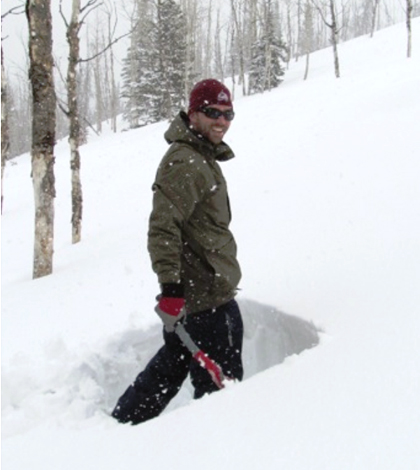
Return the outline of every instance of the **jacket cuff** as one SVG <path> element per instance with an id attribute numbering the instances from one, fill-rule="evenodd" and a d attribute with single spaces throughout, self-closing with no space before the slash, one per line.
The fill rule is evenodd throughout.
<path id="1" fill-rule="evenodd" d="M 183 298 L 184 296 L 184 287 L 182 284 L 174 283 L 163 283 L 165 284 L 161 284 L 161 295 L 164 297 L 168 297 Z"/>

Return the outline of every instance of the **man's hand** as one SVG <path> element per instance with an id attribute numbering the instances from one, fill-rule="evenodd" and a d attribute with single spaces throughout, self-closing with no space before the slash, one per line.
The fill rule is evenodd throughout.
<path id="1" fill-rule="evenodd" d="M 159 315 L 163 322 L 167 332 L 173 332 L 175 329 L 175 325 L 185 314 L 185 299 L 181 298 L 173 297 L 161 297 L 155 309 L 156 313 Z"/>

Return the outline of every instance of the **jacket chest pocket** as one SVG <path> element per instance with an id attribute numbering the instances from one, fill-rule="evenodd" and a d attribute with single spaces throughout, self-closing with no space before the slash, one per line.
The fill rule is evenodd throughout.
<path id="1" fill-rule="evenodd" d="M 226 182 L 220 171 L 215 168 L 215 174 L 216 173 L 213 185 L 210 190 L 206 199 L 205 204 L 213 220 L 219 225 L 226 227 L 229 225 L 231 219 L 231 215 L 229 199 Z"/>
<path id="2" fill-rule="evenodd" d="M 205 207 L 204 209 L 207 214 L 217 225 L 222 227 L 227 228 L 231 220 L 231 215 L 230 204 L 228 196 L 227 189 L 226 185 L 224 181 L 216 182 L 211 189 L 209 194 L 205 201 Z"/>

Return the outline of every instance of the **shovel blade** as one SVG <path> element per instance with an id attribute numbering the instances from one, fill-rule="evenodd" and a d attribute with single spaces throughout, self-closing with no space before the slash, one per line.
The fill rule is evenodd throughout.
<path id="1" fill-rule="evenodd" d="M 198 352 L 193 355 L 194 359 L 204 368 L 205 368 L 210 375 L 213 381 L 218 387 L 220 389 L 224 388 L 224 382 L 225 378 L 223 373 L 221 367 L 205 354 L 203 351 L 199 350 Z"/>

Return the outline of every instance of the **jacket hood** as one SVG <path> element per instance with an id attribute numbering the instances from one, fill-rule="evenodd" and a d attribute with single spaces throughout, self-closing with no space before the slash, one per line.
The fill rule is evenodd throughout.
<path id="1" fill-rule="evenodd" d="M 194 131 L 190 126 L 188 117 L 185 112 L 181 111 L 172 122 L 164 135 L 165 140 L 170 144 L 177 142 L 178 143 L 182 143 L 192 147 L 204 156 L 212 158 L 218 161 L 226 161 L 231 159 L 235 156 L 231 148 L 226 143 L 214 144 L 204 137 Z"/>

